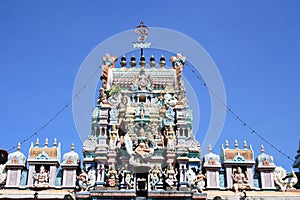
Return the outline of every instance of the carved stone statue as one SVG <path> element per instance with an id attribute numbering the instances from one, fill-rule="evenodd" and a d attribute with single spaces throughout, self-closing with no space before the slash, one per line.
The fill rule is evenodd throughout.
<path id="1" fill-rule="evenodd" d="M 138 146 L 135 150 L 136 151 L 134 151 L 136 155 L 138 155 L 143 159 L 150 158 L 152 155 L 154 151 L 154 150 L 148 147 L 144 142 L 140 142 Z"/>
<path id="2" fill-rule="evenodd" d="M 103 56 L 102 58 L 102 62 L 103 66 L 110 67 L 114 68 L 114 64 L 117 60 L 118 58 L 116 56 L 112 56 L 109 54 L 105 54 L 104 58 Z"/>
<path id="3" fill-rule="evenodd" d="M 33 177 L 35 182 L 34 186 L 39 187 L 45 187 L 49 186 L 49 179 L 50 175 L 49 174 L 43 165 L 40 168 L 38 173 L 34 173 Z"/>
<path id="4" fill-rule="evenodd" d="M 248 189 L 252 189 L 250 184 L 247 183 L 247 179 L 244 173 L 243 173 L 241 168 L 239 167 L 236 169 L 234 169 L 234 172 L 232 176 L 233 180 L 234 180 L 233 189 L 235 192 L 236 193 L 240 190 Z"/>
<path id="5" fill-rule="evenodd" d="M 112 164 L 109 168 L 107 174 L 106 172 L 107 179 L 107 183 L 109 187 L 115 187 L 117 184 L 118 174 L 116 170 L 115 171 L 115 166 Z"/>
<path id="6" fill-rule="evenodd" d="M 139 89 L 143 91 L 152 91 L 153 89 L 152 80 L 150 76 L 145 74 L 145 72 L 142 68 L 138 76 L 134 76 L 132 80 L 131 90 L 136 91 Z"/>
<path id="7" fill-rule="evenodd" d="M 205 181 L 204 179 L 206 178 L 205 174 L 204 176 L 200 170 L 193 181 L 192 185 L 195 189 L 196 187 L 196 191 L 202 193 L 203 191 L 204 188 L 205 190 Z"/>
<path id="8" fill-rule="evenodd" d="M 292 168 L 292 177 L 287 178 L 286 170 L 284 168 L 280 167 L 276 167 L 274 170 L 274 177 L 275 183 L 279 186 L 282 191 L 286 191 L 288 189 L 296 189 L 293 186 L 297 184 L 298 180 L 296 175 Z"/>
<path id="9" fill-rule="evenodd" d="M 126 189 L 130 190 L 131 188 L 132 190 L 133 177 L 131 172 L 127 171 L 126 170 L 124 180 L 126 185 Z"/>
<path id="10" fill-rule="evenodd" d="M 112 127 L 112 130 L 110 132 L 109 149 L 112 150 L 116 150 L 117 146 L 118 138 L 118 131 L 115 126 L 114 124 Z"/>
<path id="11" fill-rule="evenodd" d="M 81 191 L 87 191 L 89 190 L 95 185 L 96 181 L 96 173 L 95 169 L 91 169 L 90 171 L 89 169 L 88 175 L 83 169 L 81 173 L 78 177 L 77 176 L 79 186 L 81 189 Z"/>
<path id="12" fill-rule="evenodd" d="M 99 91 L 99 96 L 97 102 L 98 105 L 102 104 L 100 103 L 107 104 L 108 103 L 107 98 L 107 96 L 104 91 L 104 88 L 100 88 Z"/>
<path id="13" fill-rule="evenodd" d="M 176 177 L 178 173 L 176 169 L 174 171 L 174 168 L 170 162 L 169 165 L 165 171 L 164 173 L 166 177 L 165 183 L 172 189 L 175 189 L 177 181 L 177 178 Z"/>
<path id="14" fill-rule="evenodd" d="M 165 137 L 167 138 L 167 149 L 173 151 L 175 150 L 175 142 L 176 138 L 175 137 L 175 133 L 171 124 L 168 129 L 165 133 Z"/>
<path id="15" fill-rule="evenodd" d="M 152 190 L 156 190 L 156 187 L 160 180 L 162 173 L 160 167 L 156 165 L 154 165 L 152 169 L 151 169 L 149 173 L 150 173 L 150 185 Z"/>

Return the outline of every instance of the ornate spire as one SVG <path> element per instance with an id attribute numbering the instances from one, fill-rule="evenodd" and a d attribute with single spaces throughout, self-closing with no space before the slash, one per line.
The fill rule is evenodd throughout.
<path id="1" fill-rule="evenodd" d="M 48 138 L 46 138 L 45 141 L 45 147 L 48 147 Z"/>
<path id="2" fill-rule="evenodd" d="M 127 64 L 125 55 L 124 54 L 121 58 L 121 59 L 120 63 L 121 67 L 126 67 Z"/>
<path id="3" fill-rule="evenodd" d="M 264 153 L 265 151 L 264 147 L 265 146 L 261 145 L 261 153 Z"/>
<path id="4" fill-rule="evenodd" d="M 208 150 L 211 154 L 212 152 L 212 148 L 210 144 L 208 146 Z"/>
<path id="5" fill-rule="evenodd" d="M 54 138 L 53 146 L 56 147 L 57 145 L 57 140 L 58 139 Z"/>
<path id="6" fill-rule="evenodd" d="M 19 141 L 17 148 L 18 151 L 22 150 L 21 149 L 21 145 Z"/>
<path id="7" fill-rule="evenodd" d="M 245 150 L 246 148 L 247 150 L 247 143 L 245 139 L 243 145 Z"/>
<path id="8" fill-rule="evenodd" d="M 225 145 L 226 149 L 230 148 L 229 147 L 229 143 L 227 139 Z"/>
<path id="9" fill-rule="evenodd" d="M 150 60 L 150 67 L 155 67 L 156 63 L 155 64 L 155 59 L 153 55 L 151 55 Z"/>
<path id="10" fill-rule="evenodd" d="M 238 141 L 236 140 L 235 139 L 234 144 L 235 148 L 238 149 Z"/>
<path id="11" fill-rule="evenodd" d="M 36 147 L 40 146 L 39 145 L 39 139 L 37 137 L 36 141 L 35 145 L 36 143 Z"/>
<path id="12" fill-rule="evenodd" d="M 165 67 L 166 63 L 164 56 L 163 54 L 160 59 L 160 64 L 159 62 L 160 67 L 163 67 L 161 68 Z"/>
<path id="13" fill-rule="evenodd" d="M 74 143 L 72 143 L 71 150 L 74 151 L 75 147 Z"/>
<path id="14" fill-rule="evenodd" d="M 144 55 L 142 55 L 140 59 L 139 65 L 141 66 L 139 67 L 145 67 L 146 63 Z"/>
<path id="15" fill-rule="evenodd" d="M 134 55 L 132 55 L 130 59 L 131 61 L 130 60 L 130 65 L 131 67 L 135 67 L 136 65 L 136 59 Z"/>

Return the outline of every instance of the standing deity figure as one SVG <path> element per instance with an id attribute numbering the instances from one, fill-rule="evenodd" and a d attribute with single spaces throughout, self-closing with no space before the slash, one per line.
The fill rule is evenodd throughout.
<path id="1" fill-rule="evenodd" d="M 196 191 L 202 193 L 204 188 L 205 188 L 205 180 L 203 180 L 207 177 L 206 176 L 202 174 L 202 171 L 199 171 L 194 180 L 192 184 L 194 188 L 195 187 L 198 190 Z"/>
<path id="2" fill-rule="evenodd" d="M 128 102 L 128 98 L 127 98 L 126 94 L 123 93 L 121 98 L 121 102 L 119 103 L 117 107 L 119 111 L 119 116 L 118 114 L 119 121 L 119 125 L 122 125 L 122 123 L 125 119 L 126 111 Z"/>
<path id="3" fill-rule="evenodd" d="M 116 127 L 115 126 L 114 124 L 112 127 L 112 130 L 110 132 L 109 149 L 111 150 L 115 150 L 117 148 L 118 136 L 118 131 Z"/>
<path id="4" fill-rule="evenodd" d="M 152 169 L 150 171 L 150 185 L 152 190 L 156 190 L 156 185 L 160 182 L 160 178 L 162 174 L 161 175 L 161 170 L 159 166 L 155 165 L 154 165 Z"/>
<path id="5" fill-rule="evenodd" d="M 165 184 L 166 182 L 167 186 L 171 187 L 171 189 L 175 189 L 173 188 L 176 187 L 176 183 L 177 181 L 176 177 L 178 173 L 176 169 L 174 171 L 174 166 L 173 168 L 172 163 L 169 163 L 169 165 L 165 171 L 164 174 L 166 177 Z"/>
<path id="6" fill-rule="evenodd" d="M 232 176 L 232 177 L 234 181 L 233 188 L 236 194 L 239 190 L 250 189 L 251 189 L 251 185 L 247 183 L 247 179 L 244 173 L 243 173 L 241 168 L 239 166 L 234 172 Z"/>
<path id="7" fill-rule="evenodd" d="M 165 137 L 167 138 L 167 150 L 175 150 L 175 141 L 176 139 L 174 134 L 176 133 L 174 131 L 172 125 L 170 125 L 168 129 L 165 133 Z"/>

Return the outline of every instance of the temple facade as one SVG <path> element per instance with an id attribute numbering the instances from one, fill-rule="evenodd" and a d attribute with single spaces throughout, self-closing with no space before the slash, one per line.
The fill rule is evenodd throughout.
<path id="1" fill-rule="evenodd" d="M 74 145 L 71 145 L 71 151 L 61 155 L 60 143 L 54 139 L 52 146 L 47 140 L 41 146 L 38 139 L 30 148 L 28 156 L 23 155 L 20 144 L 16 152 L 10 153 L 0 169 L 0 183 L 3 189 L 0 193 L 0 199 L 94 199 L 183 199 L 187 200 L 198 199 L 212 199 L 217 196 L 226 199 L 246 199 L 247 195 L 255 199 L 270 199 L 274 197 L 285 196 L 291 199 L 300 199 L 300 191 L 294 188 L 298 180 L 294 172 L 287 174 L 285 169 L 275 165 L 273 157 L 265 153 L 265 148 L 261 146 L 261 152 L 255 159 L 252 147 L 245 142 L 240 146 L 236 140 L 231 148 L 227 140 L 219 153 L 214 153 L 212 147 L 208 147 L 209 153 L 201 156 L 201 148 L 199 143 L 195 138 L 192 125 L 193 117 L 186 95 L 185 85 L 182 78 L 186 57 L 179 53 L 170 57 L 169 65 L 163 55 L 159 58 L 157 63 L 153 55 L 146 59 L 142 53 L 138 60 L 133 56 L 129 58 L 122 56 L 118 65 L 118 57 L 107 54 L 103 56 L 102 61 L 101 87 L 99 89 L 99 96 L 92 114 L 90 135 L 83 143 L 83 159 L 80 163 L 79 155 L 75 151 Z M 299 155 L 297 155 L 294 167 L 299 168 Z"/>

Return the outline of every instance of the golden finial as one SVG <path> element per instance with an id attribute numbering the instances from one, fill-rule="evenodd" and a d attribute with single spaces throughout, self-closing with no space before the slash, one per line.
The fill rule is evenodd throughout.
<path id="1" fill-rule="evenodd" d="M 71 148 L 72 151 L 74 151 L 75 147 L 74 143 L 72 143 Z"/>
<path id="2" fill-rule="evenodd" d="M 57 145 L 57 140 L 58 139 L 54 138 L 53 146 L 56 147 Z"/>
<path id="3" fill-rule="evenodd" d="M 245 150 L 246 148 L 247 150 L 247 143 L 245 139 L 243 145 Z"/>
<path id="4" fill-rule="evenodd" d="M 45 147 L 48 147 L 48 138 L 46 138 L 45 141 Z"/>
<path id="5" fill-rule="evenodd" d="M 20 151 L 21 147 L 21 145 L 19 141 L 17 148 L 18 151 Z"/>
<path id="6" fill-rule="evenodd" d="M 163 54 L 160 59 L 159 65 L 161 65 L 159 66 L 163 68 L 164 66 L 165 68 L 166 62 Z"/>
<path id="7" fill-rule="evenodd" d="M 150 60 L 150 64 L 149 62 L 150 66 L 151 67 L 155 67 L 156 63 L 155 64 L 155 59 L 153 55 L 151 55 Z"/>
<path id="8" fill-rule="evenodd" d="M 36 141 L 35 145 L 36 143 L 36 147 L 40 146 L 39 145 L 39 139 L 37 137 Z"/>
<path id="9" fill-rule="evenodd" d="M 235 139 L 234 144 L 235 148 L 238 149 L 238 141 L 236 140 Z"/>
<path id="10" fill-rule="evenodd" d="M 264 153 L 265 151 L 264 147 L 265 146 L 261 145 L 261 153 Z"/>
<path id="11" fill-rule="evenodd" d="M 210 144 L 209 143 L 208 149 L 210 153 L 212 152 L 212 148 Z"/>
<path id="12" fill-rule="evenodd" d="M 226 149 L 230 148 L 229 147 L 229 143 L 227 139 L 225 145 Z"/>

